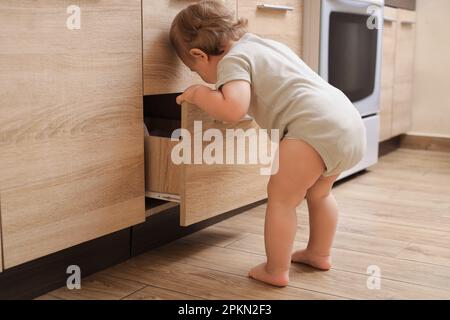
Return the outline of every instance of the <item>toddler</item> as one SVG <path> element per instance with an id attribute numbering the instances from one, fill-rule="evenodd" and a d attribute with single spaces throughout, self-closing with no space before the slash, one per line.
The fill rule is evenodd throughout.
<path id="1" fill-rule="evenodd" d="M 170 32 L 170 40 L 178 55 L 185 65 L 198 74 L 206 83 L 215 84 L 215 90 L 203 85 L 192 86 L 177 98 L 177 103 L 181 104 L 186 101 L 199 107 L 217 120 L 234 123 L 248 114 L 253 117 L 260 127 L 267 130 L 278 129 L 280 134 L 279 154 L 279 171 L 271 176 L 268 185 L 268 201 L 265 222 L 265 245 L 267 261 L 253 268 L 248 274 L 252 278 L 276 286 L 286 286 L 289 281 L 290 262 L 304 263 L 320 270 L 329 270 L 331 266 L 330 253 L 337 223 L 338 213 L 337 203 L 331 192 L 332 186 L 340 173 L 355 166 L 362 158 L 366 149 L 366 132 L 360 114 L 345 95 L 325 81 L 305 64 L 297 55 L 286 46 L 276 41 L 265 39 L 246 31 L 246 19 L 234 19 L 234 14 L 219 1 L 205 0 L 187 7 L 175 17 Z M 296 209 L 305 197 L 309 212 L 310 234 L 306 249 L 293 252 L 293 244 L 297 227 Z"/>

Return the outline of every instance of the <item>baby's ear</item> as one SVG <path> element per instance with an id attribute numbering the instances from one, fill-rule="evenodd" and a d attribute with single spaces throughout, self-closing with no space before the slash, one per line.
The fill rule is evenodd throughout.
<path id="1" fill-rule="evenodd" d="M 193 48 L 192 50 L 191 48 L 189 52 L 191 56 L 197 59 L 204 59 L 208 57 L 207 54 L 200 49 L 196 48 Z"/>

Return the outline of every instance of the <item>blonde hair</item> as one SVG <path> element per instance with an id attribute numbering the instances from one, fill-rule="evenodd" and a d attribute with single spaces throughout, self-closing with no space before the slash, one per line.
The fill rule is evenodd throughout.
<path id="1" fill-rule="evenodd" d="M 225 6 L 222 1 L 208 0 L 204 0 L 189 6 L 183 10 L 174 18 L 170 31 L 170 40 L 178 55 L 182 58 L 187 59 L 192 59 L 188 53 L 192 48 L 197 48 L 209 55 L 222 55 L 224 46 L 230 41 L 237 41 L 246 33 L 247 19 L 235 19 L 234 13 Z"/>

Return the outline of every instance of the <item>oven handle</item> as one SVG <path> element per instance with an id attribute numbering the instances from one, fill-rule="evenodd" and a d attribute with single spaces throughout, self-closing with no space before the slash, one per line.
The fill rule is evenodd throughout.
<path id="1" fill-rule="evenodd" d="M 382 7 L 384 6 L 384 0 L 351 0 L 357 2 L 362 2 L 375 5 Z"/>

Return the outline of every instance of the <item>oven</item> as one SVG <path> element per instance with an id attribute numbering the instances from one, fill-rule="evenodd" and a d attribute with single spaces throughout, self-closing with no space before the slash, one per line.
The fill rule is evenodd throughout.
<path id="1" fill-rule="evenodd" d="M 366 126 L 367 136 L 367 154 L 361 163 L 351 170 L 342 174 L 341 178 L 366 168 L 378 162 L 380 96 L 383 14 L 384 0 L 321 0 L 319 73 L 325 80 L 345 93 L 360 113 Z"/>

